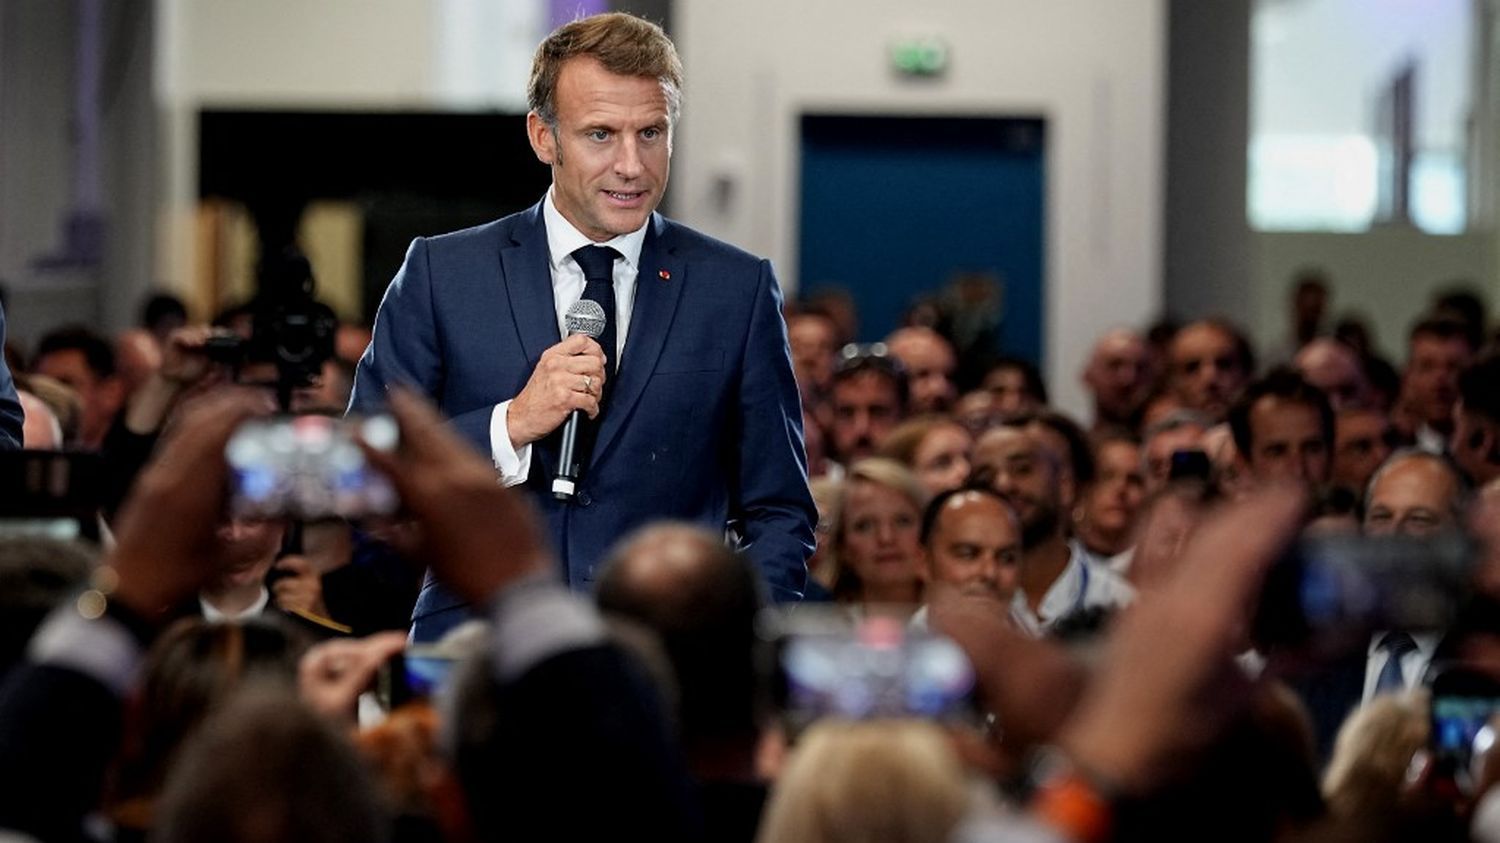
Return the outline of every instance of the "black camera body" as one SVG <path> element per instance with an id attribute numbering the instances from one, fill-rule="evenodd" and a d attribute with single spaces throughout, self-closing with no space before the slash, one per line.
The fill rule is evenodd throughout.
<path id="1" fill-rule="evenodd" d="M 213 360 L 233 366 L 237 372 L 247 364 L 275 364 L 277 397 L 284 408 L 288 407 L 292 391 L 311 385 L 321 373 L 324 363 L 334 356 L 338 320 L 332 310 L 314 297 L 315 283 L 309 262 L 300 253 L 288 252 L 262 266 L 259 291 L 251 304 L 252 332 L 248 340 L 233 336 L 215 336 L 208 341 L 205 351 Z"/>

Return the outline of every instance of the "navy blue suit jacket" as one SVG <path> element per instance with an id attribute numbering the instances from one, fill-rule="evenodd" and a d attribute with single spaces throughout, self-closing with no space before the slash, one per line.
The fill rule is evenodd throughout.
<path id="1" fill-rule="evenodd" d="M 0 357 L 0 451 L 22 448 L 24 415 L 11 374 L 3 359 Z M 0 346 L 4 346 L 5 336 L 5 319 L 3 309 L 0 309 Z"/>
<path id="2" fill-rule="evenodd" d="M 575 589 L 588 589 L 611 544 L 633 529 L 656 519 L 683 519 L 718 531 L 732 526 L 778 600 L 796 600 L 803 592 L 816 512 L 807 485 L 800 406 L 780 309 L 781 293 L 769 263 L 653 213 L 644 241 L 632 315 L 618 373 L 573 504 L 559 503 L 549 494 L 557 460 L 557 434 L 534 443 L 527 485 L 547 525 L 567 581 Z M 528 210 L 475 228 L 413 242 L 378 311 L 371 344 L 358 365 L 350 411 L 378 411 L 390 384 L 409 384 L 430 395 L 460 432 L 485 455 L 491 453 L 489 431 L 493 407 L 519 394 L 543 352 L 560 341 L 541 203 Z M 429 584 L 413 611 L 419 640 L 423 619 L 458 603 Z"/>

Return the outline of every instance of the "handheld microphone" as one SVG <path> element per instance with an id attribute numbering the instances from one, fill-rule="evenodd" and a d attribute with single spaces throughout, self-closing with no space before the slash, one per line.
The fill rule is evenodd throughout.
<path id="1" fill-rule="evenodd" d="M 569 415 L 563 429 L 557 471 L 552 484 L 552 493 L 557 500 L 571 501 L 575 496 L 577 483 L 582 469 L 577 451 L 578 434 L 585 417 L 581 410 L 575 409 Z M 602 306 L 592 299 L 581 299 L 568 309 L 564 321 L 569 336 L 580 334 L 596 339 L 601 335 L 607 323 L 607 318 Z"/>

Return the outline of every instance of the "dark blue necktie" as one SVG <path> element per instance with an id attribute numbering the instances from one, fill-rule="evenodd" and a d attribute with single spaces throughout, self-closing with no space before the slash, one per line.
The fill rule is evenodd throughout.
<path id="1" fill-rule="evenodd" d="M 605 390 L 611 385 L 617 368 L 616 302 L 613 283 L 613 267 L 620 254 L 612 247 L 589 245 L 574 251 L 572 255 L 582 270 L 585 278 L 585 287 L 581 298 L 597 301 L 605 315 L 605 327 L 596 339 L 604 351 L 607 361 Z"/>
<path id="2" fill-rule="evenodd" d="M 1377 648 L 1387 653 L 1387 659 L 1377 678 L 1374 695 L 1403 691 L 1405 687 L 1401 666 L 1403 657 L 1418 649 L 1411 636 L 1403 632 L 1389 632 L 1382 637 Z"/>

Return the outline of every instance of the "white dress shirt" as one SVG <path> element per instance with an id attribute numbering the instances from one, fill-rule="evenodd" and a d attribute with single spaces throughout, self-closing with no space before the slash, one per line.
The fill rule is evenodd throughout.
<path id="1" fill-rule="evenodd" d="M 1129 604 L 1135 597 L 1134 589 L 1114 572 L 1090 559 L 1077 542 L 1069 542 L 1070 556 L 1068 563 L 1041 600 L 1036 613 L 1032 613 L 1025 590 L 1018 588 L 1012 599 L 1011 614 L 1020 629 L 1034 637 L 1042 637 L 1060 619 L 1081 610 L 1097 607 L 1116 607 Z"/>
<path id="2" fill-rule="evenodd" d="M 262 587 L 256 601 L 244 610 L 237 613 L 231 614 L 222 611 L 212 605 L 200 594 L 198 600 L 202 616 L 206 621 L 215 623 L 230 621 L 237 621 L 255 617 L 261 615 L 269 605 L 271 595 L 266 587 Z"/>
<path id="3" fill-rule="evenodd" d="M 570 253 L 584 246 L 599 245 L 613 247 L 623 258 L 615 262 L 613 279 L 616 303 L 615 323 L 617 362 L 623 357 L 632 310 L 640 257 L 648 221 L 640 229 L 602 243 L 595 243 L 569 223 L 555 207 L 553 189 L 549 189 L 543 201 L 542 212 L 546 231 L 553 296 L 560 336 L 566 337 L 566 313 L 582 296 L 585 285 L 584 273 Z M 497 405 L 491 415 L 490 436 L 493 460 L 506 486 L 522 484 L 529 474 L 532 448 L 529 442 L 516 449 L 512 444 L 508 429 L 508 411 L 511 401 L 507 400 Z"/>
<path id="4" fill-rule="evenodd" d="M 1412 633 L 1411 638 L 1417 647 L 1402 656 L 1400 666 L 1404 689 L 1409 690 L 1418 685 L 1430 664 L 1438 642 L 1438 635 L 1431 633 Z M 1372 636 L 1368 649 L 1362 703 L 1368 703 L 1373 697 L 1378 679 L 1390 656 L 1389 652 L 1378 645 L 1386 633 L 1381 631 Z"/>

